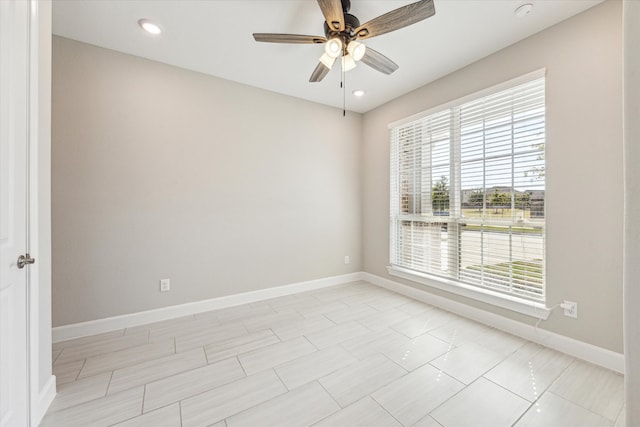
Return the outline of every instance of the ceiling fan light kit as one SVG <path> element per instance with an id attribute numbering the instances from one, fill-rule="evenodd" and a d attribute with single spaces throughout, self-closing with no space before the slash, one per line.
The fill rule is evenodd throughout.
<path id="1" fill-rule="evenodd" d="M 421 0 L 393 10 L 375 18 L 361 25 L 357 17 L 349 13 L 351 4 L 350 0 L 316 0 L 325 18 L 324 27 L 325 37 L 291 34 L 267 33 L 253 33 L 254 39 L 259 42 L 309 44 L 325 43 L 325 52 L 320 58 L 309 80 L 311 82 L 319 82 L 328 74 L 338 56 L 342 56 L 341 63 L 343 72 L 355 68 L 357 61 L 361 61 L 372 68 L 385 74 L 390 74 L 399 68 L 397 64 L 382 54 L 359 42 L 358 39 L 367 39 L 403 28 L 428 18 L 435 14 L 435 8 L 432 0 Z"/>
<path id="2" fill-rule="evenodd" d="M 341 39 L 336 37 L 328 40 L 325 45 L 325 53 L 332 58 L 336 58 L 342 53 L 343 49 L 343 45 Z"/>
<path id="3" fill-rule="evenodd" d="M 347 54 L 347 55 L 342 56 L 342 70 L 345 72 L 349 71 L 355 68 L 356 68 L 357 65 L 354 59 L 351 55 Z"/>
<path id="4" fill-rule="evenodd" d="M 320 61 L 323 65 L 329 69 L 331 69 L 336 60 L 337 56 L 333 57 L 329 55 L 326 52 L 321 56 Z"/>
<path id="5" fill-rule="evenodd" d="M 366 52 L 366 47 L 365 45 L 354 40 L 353 40 L 348 44 L 347 49 L 348 53 L 352 56 L 355 61 L 360 61 L 364 56 Z"/>

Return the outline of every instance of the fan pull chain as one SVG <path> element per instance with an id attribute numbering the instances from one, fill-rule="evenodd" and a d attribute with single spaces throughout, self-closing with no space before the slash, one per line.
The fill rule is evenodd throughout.
<path id="1" fill-rule="evenodd" d="M 342 76 L 341 87 L 343 91 L 343 117 L 347 116 L 346 115 L 346 73 L 344 69 L 344 60 L 342 60 Z"/>

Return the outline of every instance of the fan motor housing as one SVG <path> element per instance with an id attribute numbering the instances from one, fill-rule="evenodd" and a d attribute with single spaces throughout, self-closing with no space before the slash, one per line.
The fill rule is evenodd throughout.
<path id="1" fill-rule="evenodd" d="M 345 45 L 353 38 L 354 34 L 354 30 L 360 26 L 360 22 L 357 17 L 349 13 L 345 12 L 344 17 L 345 28 L 342 32 L 338 32 L 330 29 L 325 20 L 324 25 L 324 32 L 327 39 L 337 37 L 341 38 Z"/>

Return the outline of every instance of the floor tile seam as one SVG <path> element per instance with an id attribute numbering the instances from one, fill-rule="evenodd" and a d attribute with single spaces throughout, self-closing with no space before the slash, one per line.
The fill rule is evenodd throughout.
<path id="1" fill-rule="evenodd" d="M 73 382 L 79 381 L 78 380 L 87 362 L 87 358 L 86 357 L 83 361 L 81 368 L 80 368 L 75 376 L 75 377 Z"/>
<path id="2" fill-rule="evenodd" d="M 625 408 L 626 404 L 625 400 L 623 398 L 623 404 L 621 408 L 618 412 L 614 421 L 614 425 L 616 424 L 619 419 L 621 415 L 625 412 Z"/>
<path id="3" fill-rule="evenodd" d="M 616 419 L 612 419 L 603 414 L 598 413 L 594 411 L 591 409 L 587 408 L 579 403 L 565 397 L 554 392 L 550 390 L 549 390 L 545 393 L 548 393 L 554 395 L 554 396 L 572 404 L 592 414 L 611 422 L 614 425 L 617 420 L 617 416 Z"/>
<path id="4" fill-rule="evenodd" d="M 375 392 L 372 393 L 367 396 L 369 397 L 377 404 L 392 418 L 397 421 L 400 426 L 405 426 L 402 421 L 395 417 L 382 403 L 382 402 L 378 401 L 373 395 Z M 380 390 L 379 388 L 376 392 Z M 420 418 L 421 420 L 424 416 Z M 400 378 L 396 379 L 399 380 Z M 429 414 L 425 415 L 426 416 Z"/>
<path id="5" fill-rule="evenodd" d="M 485 376 L 483 376 L 487 374 L 485 373 L 484 375 L 480 377 L 503 389 L 520 398 L 526 401 L 531 403 L 531 405 L 532 405 L 538 402 L 543 395 L 549 391 L 550 386 L 547 386 L 543 391 L 539 392 L 536 398 L 532 400 L 517 393 Z"/>
<path id="6" fill-rule="evenodd" d="M 316 349 L 316 352 L 319 351 L 323 350 L 312 342 L 306 335 L 303 335 L 299 338 L 302 338 Z M 288 341 L 284 341 L 282 342 L 286 342 Z M 327 347 L 328 348 L 331 346 Z"/>
<path id="7" fill-rule="evenodd" d="M 205 346 L 200 347 L 202 348 L 205 357 L 206 365 L 207 366 L 208 366 L 212 363 L 209 362 L 209 359 Z"/>
<path id="8" fill-rule="evenodd" d="M 488 375 L 490 371 L 494 369 L 495 367 L 484 373 L 481 377 L 490 382 L 522 398 L 529 402 L 534 403 L 538 401 L 541 397 L 544 394 L 550 390 L 552 382 L 541 390 L 537 390 L 537 396 L 532 400 L 528 397 L 523 396 L 516 392 L 502 385 L 488 377 L 485 375 Z M 538 384 L 536 381 L 536 387 Z"/>
<path id="9" fill-rule="evenodd" d="M 483 372 L 480 375 L 480 377 L 483 377 L 489 372 L 493 369 L 495 368 L 507 358 L 496 352 L 491 352 L 500 356 L 498 361 L 493 364 Z"/>
<path id="10" fill-rule="evenodd" d="M 52 363 L 52 368 L 56 363 L 56 362 L 62 353 L 63 353 L 64 349 L 64 348 L 60 350 L 57 355 L 53 358 Z"/>
<path id="11" fill-rule="evenodd" d="M 578 359 L 575 358 L 565 353 L 560 352 L 552 349 L 551 350 L 567 357 L 570 359 L 569 363 L 556 374 L 549 384 L 545 389 L 545 391 L 550 390 L 553 385 L 559 380 L 561 376 L 569 370 L 569 369 Z M 548 348 L 543 346 L 533 357 Z M 551 363 L 548 363 L 543 366 L 547 366 Z"/>
<path id="12" fill-rule="evenodd" d="M 289 392 L 304 385 L 306 384 L 304 384 L 302 385 L 292 389 L 289 389 L 289 388 L 285 383 L 278 373 L 276 369 L 276 367 L 271 368 L 271 369 L 287 391 L 288 392 Z"/>
<path id="13" fill-rule="evenodd" d="M 211 365 L 233 357 L 238 357 L 238 358 L 247 354 L 254 351 L 262 349 L 268 347 L 272 345 L 279 344 L 286 342 L 287 341 L 281 341 L 280 339 L 280 341 L 262 346 L 262 347 L 253 348 L 234 354 L 230 356 L 227 356 L 222 359 L 214 360 L 213 362 L 209 362 L 206 364 Z M 205 350 L 205 355 L 206 353 L 206 348 Z M 207 359 L 208 361 L 208 357 L 207 355 Z"/>
<path id="14" fill-rule="evenodd" d="M 353 352 L 343 346 L 346 341 L 346 340 L 345 341 L 335 344 L 332 346 L 325 348 L 326 349 L 333 347 L 338 347 L 343 350 L 356 359 L 356 362 L 352 362 L 355 363 L 360 362 L 365 359 L 366 359 L 366 357 L 363 359 L 354 354 Z M 348 366 L 352 364 L 347 365 Z"/>
<path id="15" fill-rule="evenodd" d="M 326 416 L 312 424 L 310 427 L 314 426 L 318 424 L 328 418 L 343 410 L 356 403 L 357 401 L 346 407 L 342 407 L 342 406 L 330 392 L 326 388 L 318 379 L 316 380 L 315 380 L 325 392 L 329 395 L 331 399 L 335 402 L 339 409 Z"/>
<path id="16" fill-rule="evenodd" d="M 142 411 L 143 416 L 145 413 L 146 394 L 147 392 L 147 384 L 146 384 L 143 386 L 144 388 L 143 398 Z M 160 408 L 155 408 L 158 409 Z M 153 411 L 148 411 L 151 412 Z"/>
<path id="17" fill-rule="evenodd" d="M 209 346 L 213 345 L 220 344 L 243 337 L 249 336 L 253 333 L 257 333 L 263 331 L 270 330 L 273 336 L 277 338 L 280 342 L 284 342 L 289 340 L 282 340 L 272 329 L 268 328 L 269 329 L 265 329 L 258 331 L 256 331 L 235 337 L 231 338 L 227 338 L 223 340 L 205 344 L 201 347 L 205 348 L 205 353 L 206 351 L 206 347 Z M 257 338 L 245 343 L 244 344 L 257 341 L 263 338 Z"/>
<path id="18" fill-rule="evenodd" d="M 326 378 L 338 371 L 342 369 L 346 369 L 353 365 L 360 364 L 365 360 L 379 355 L 395 365 L 395 366 L 400 368 L 405 373 L 397 377 L 393 378 L 381 385 L 377 388 L 367 395 L 369 395 L 376 392 L 382 388 L 404 377 L 410 373 L 410 372 L 405 369 L 383 354 L 375 354 L 370 356 L 369 356 L 364 359 L 360 359 L 355 356 L 357 360 L 343 367 L 336 370 L 330 374 L 328 374 L 315 380 L 322 386 L 326 389 L 321 381 Z M 338 403 L 343 409 L 356 402 L 351 402 L 345 406 L 343 406 Z M 359 399 L 355 401 L 357 402 L 364 397 L 364 396 Z M 327 392 L 331 393 L 327 389 Z"/>
<path id="19" fill-rule="evenodd" d="M 144 399 L 144 391 L 143 393 L 142 406 L 141 413 L 135 416 L 125 419 L 121 420 L 109 425 L 108 427 L 114 427 L 121 423 L 129 421 L 142 416 L 143 415 L 144 415 L 143 409 Z"/>
<path id="20" fill-rule="evenodd" d="M 464 340 L 456 342 L 455 340 L 446 341 L 436 336 L 430 335 L 433 337 L 451 346 L 455 349 L 461 349 L 466 350 L 470 347 L 476 347 L 481 349 L 486 350 L 498 356 L 504 360 L 508 358 L 509 356 L 498 352 L 490 348 L 473 341 L 469 340 Z M 424 336 L 424 334 L 420 336 Z"/>
<path id="21" fill-rule="evenodd" d="M 365 317 L 369 317 L 367 316 L 364 317 L 356 319 L 355 320 L 356 323 L 372 332 L 377 332 L 377 331 L 366 325 L 361 322 Z M 387 328 L 390 326 L 386 326 Z"/>
<path id="22" fill-rule="evenodd" d="M 270 366 L 266 368 L 261 369 L 251 374 L 254 375 L 270 369 L 274 370 L 279 367 L 287 363 L 289 363 L 299 359 L 313 354 L 322 350 L 319 349 L 311 343 L 310 343 L 315 349 L 314 351 L 298 355 L 298 356 L 292 359 L 286 360 L 276 365 Z M 268 346 L 260 348 L 254 350 L 260 350 L 267 347 L 273 345 L 281 343 L 275 343 Z M 239 356 L 242 356 L 238 355 L 238 360 L 243 368 L 243 371 L 245 368 L 240 361 Z M 286 341 L 283 342 L 286 343 Z M 246 375 L 246 370 L 245 373 Z M 285 387 L 286 389 L 286 384 Z"/>
<path id="23" fill-rule="evenodd" d="M 456 350 L 462 347 L 458 346 L 457 346 L 452 343 L 446 342 L 444 343 L 448 345 L 447 350 L 443 353 L 439 355 L 434 357 L 430 360 L 427 363 L 434 367 L 436 369 L 445 373 L 460 382 L 464 384 L 464 383 L 445 371 L 439 367 L 435 366 L 432 362 L 433 362 L 450 353 L 455 350 Z"/>
<path id="24" fill-rule="evenodd" d="M 143 404 L 143 415 L 153 412 L 164 407 L 169 406 L 176 403 L 180 403 L 182 406 L 182 402 L 195 398 L 204 394 L 225 386 L 235 383 L 235 382 L 243 380 L 249 377 L 245 372 L 245 377 L 238 378 L 233 380 L 199 392 L 198 393 L 190 394 L 178 400 L 168 402 L 147 412 L 144 412 L 144 401 Z M 146 388 L 148 384 L 143 387 L 145 387 L 145 394 L 146 392 Z"/>
<path id="25" fill-rule="evenodd" d="M 310 382 L 317 382 L 322 388 L 331 398 L 338 406 L 340 408 L 339 410 L 345 409 L 347 407 L 351 405 L 344 406 L 344 407 L 338 402 L 336 397 L 329 391 L 321 381 L 323 379 L 327 377 L 329 375 L 327 375 Z M 330 416 L 334 414 L 332 414 L 324 418 L 326 418 Z M 354 401 L 352 404 L 355 403 Z"/>
<path id="26" fill-rule="evenodd" d="M 531 402 L 530 403 L 527 408 L 523 411 L 511 425 L 511 427 L 516 427 L 517 425 L 524 417 L 537 403 L 542 394 L 535 401 Z"/>
<path id="27" fill-rule="evenodd" d="M 121 364 L 117 363 L 100 370 L 93 372 L 89 375 L 77 378 L 79 380 L 106 373 L 112 371 L 117 371 L 137 366 L 137 365 L 152 362 L 157 360 L 169 356 L 177 354 L 175 353 L 163 353 L 165 354 L 158 355 L 148 359 L 141 359 L 136 363 L 132 364 L 123 362 Z M 192 348 L 187 351 L 193 350 Z"/>
<path id="28" fill-rule="evenodd" d="M 147 384 L 143 385 L 143 390 L 141 402 L 140 408 L 140 412 L 139 416 L 142 416 L 144 413 L 144 403 L 146 395 L 146 385 Z"/>
<path id="29" fill-rule="evenodd" d="M 540 395 L 533 402 L 525 398 L 501 385 L 496 383 L 489 379 L 483 376 L 481 376 L 470 384 L 469 386 L 475 382 L 479 379 L 482 378 L 491 383 L 501 388 L 511 394 L 524 401 L 528 404 L 526 408 L 510 426 L 515 427 L 516 425 L 533 406 L 536 405 L 544 393 L 540 393 Z"/>
<path id="30" fill-rule="evenodd" d="M 143 401 L 142 414 L 132 418 L 135 418 L 149 414 L 160 410 L 167 407 L 171 406 L 175 404 L 180 404 L 180 409 L 181 417 L 182 419 L 182 410 L 181 405 L 183 401 L 212 390 L 214 389 L 210 389 L 205 391 L 204 391 L 197 394 L 191 395 L 179 400 L 173 401 L 168 402 L 152 409 L 153 410 L 145 411 L 144 408 L 144 400 Z M 146 399 L 146 386 L 145 384 L 143 398 Z M 219 385 L 222 386 L 230 383 Z M 216 388 L 218 387 L 213 387 Z"/>
<path id="31" fill-rule="evenodd" d="M 404 374 L 400 375 L 400 376 L 393 379 L 377 388 L 373 393 L 390 384 L 410 374 L 413 371 L 410 371 L 401 366 L 393 360 L 386 355 L 382 353 L 377 353 L 364 359 L 368 359 L 379 355 L 380 356 L 384 358 L 403 371 L 404 371 Z"/>
<path id="32" fill-rule="evenodd" d="M 148 385 L 161 381 L 162 381 L 200 369 L 207 367 L 212 365 L 204 365 L 179 372 L 142 384 L 136 385 L 121 391 L 126 391 L 136 387 L 144 386 L 145 390 L 145 397 L 146 395 L 146 390 Z M 148 412 L 154 411 L 162 407 L 199 395 L 223 386 L 248 377 L 242 366 L 238 360 L 238 363 L 241 367 L 245 376 L 226 383 L 224 383 L 212 388 L 189 396 L 183 399 L 176 401 L 171 402 L 154 409 Z M 219 361 L 214 363 L 222 362 L 236 357 L 231 357 Z"/>
<path id="33" fill-rule="evenodd" d="M 243 378 L 245 378 L 249 377 L 244 366 L 240 360 L 239 355 L 237 355 L 233 358 L 235 358 L 238 364 L 241 368 L 245 377 Z M 286 389 L 286 386 L 285 387 Z"/>
<path id="34" fill-rule="evenodd" d="M 513 350 L 511 350 L 508 354 L 504 354 L 495 350 L 489 346 L 482 341 L 474 339 L 476 338 L 472 338 L 468 340 L 474 344 L 497 353 L 506 358 L 511 356 L 512 355 L 516 352 L 529 341 L 523 341 L 525 342 Z"/>
<path id="35" fill-rule="evenodd" d="M 204 368 L 209 366 L 212 364 L 206 363 L 203 365 L 193 366 L 189 368 L 182 370 L 177 371 L 169 375 L 164 376 L 159 378 L 151 379 L 147 378 L 147 379 L 141 378 L 145 381 L 140 384 L 135 384 L 126 386 L 125 388 L 114 393 L 116 393 L 140 386 L 146 386 L 148 384 L 160 381 L 198 369 Z M 112 372 L 112 378 L 115 373 L 115 371 L 128 368 L 137 366 L 137 364 L 126 367 L 117 369 Z M 229 358 L 218 361 L 221 362 Z M 205 360 L 206 358 L 206 352 L 205 354 Z M 142 362 L 143 364 L 148 362 Z M 182 365 L 183 363 L 177 364 Z"/>
<path id="36" fill-rule="evenodd" d="M 320 383 L 321 386 L 320 380 L 325 378 L 331 375 L 340 370 L 348 367 L 357 363 L 362 362 L 362 359 L 360 359 L 350 353 L 348 353 L 356 359 L 356 360 L 346 365 L 336 368 L 322 376 L 311 380 L 303 384 L 297 386 L 289 390 L 293 390 L 315 381 Z M 280 378 L 280 376 L 277 371 L 278 368 L 280 368 L 286 364 L 294 362 L 304 357 L 305 357 L 310 355 L 314 353 L 309 353 L 309 354 L 301 356 L 288 362 L 284 362 L 272 368 L 276 373 Z M 333 347 L 328 347 L 324 349 L 316 351 L 318 352 L 326 350 Z M 345 348 L 344 350 L 348 352 Z M 287 387 L 285 383 L 285 387 Z"/>
<path id="37" fill-rule="evenodd" d="M 141 387 L 141 384 L 115 393 L 110 395 L 106 394 L 106 393 L 102 396 L 98 397 L 85 401 L 76 403 L 72 405 L 58 409 L 54 410 L 47 410 L 46 415 L 59 413 L 65 411 L 80 407 L 81 406 L 90 404 L 102 399 L 106 399 L 114 396 L 120 393 L 129 391 L 134 388 Z M 143 395 L 141 403 L 141 411 L 143 410 L 144 402 L 144 390 Z M 122 420 L 115 423 L 117 424 L 126 420 Z M 144 413 L 142 411 L 140 415 L 136 415 L 136 417 L 141 415 Z M 134 416 L 130 418 L 135 418 Z"/>
<path id="38" fill-rule="evenodd" d="M 543 391 L 539 393 L 537 397 L 532 401 L 527 398 L 522 397 L 528 401 L 532 403 L 527 409 L 513 424 L 515 427 L 517 424 L 531 408 L 538 403 L 543 396 L 548 393 L 553 395 L 577 406 L 588 411 L 589 412 L 598 415 L 603 418 L 608 419 L 604 416 L 596 413 L 580 405 L 579 404 L 550 391 L 551 385 L 553 384 L 553 380 Z M 505 388 L 486 377 L 483 377 L 487 380 L 503 388 Z M 562 374 L 558 374 L 556 380 L 558 377 Z M 518 394 L 512 391 L 512 393 L 518 395 Z M 568 365 L 563 371 L 568 368 Z M 571 365 L 572 363 L 567 364 Z M 539 350 L 542 351 L 542 349 Z"/>
<path id="39" fill-rule="evenodd" d="M 355 353 L 359 350 L 356 349 L 350 350 L 343 346 L 343 343 L 338 344 L 347 352 L 352 356 L 360 361 L 376 356 L 383 356 L 389 359 L 394 363 L 399 366 L 404 370 L 411 373 L 411 370 L 405 368 L 398 363 L 387 354 L 384 350 L 378 349 L 370 353 L 365 353 L 364 357 L 360 357 Z"/>
<path id="40" fill-rule="evenodd" d="M 176 342 L 176 347 L 175 345 L 176 354 L 182 353 L 186 352 L 191 351 L 199 347 L 206 347 L 212 345 L 219 344 L 230 339 L 234 339 L 243 336 L 248 335 L 251 333 L 246 333 L 248 334 L 238 336 L 231 338 L 227 338 L 220 340 L 209 342 L 202 342 L 198 341 L 196 342 L 198 343 L 193 346 L 187 346 L 183 348 L 180 349 L 180 351 L 177 351 L 177 339 Z M 254 331 L 257 332 L 259 331 Z M 185 345 L 184 343 L 183 346 Z"/>
<path id="41" fill-rule="evenodd" d="M 430 363 L 432 362 L 448 353 L 452 351 L 452 347 L 449 347 L 445 352 L 437 354 L 429 359 L 423 362 L 419 365 L 412 369 L 411 370 L 407 369 L 409 372 L 413 372 L 423 367 L 428 364 L 435 367 L 435 366 Z M 383 352 L 385 356 L 389 357 L 389 355 L 388 354 Z M 437 368 L 435 369 L 442 370 L 438 368 Z"/>
<path id="42" fill-rule="evenodd" d="M 440 422 L 435 419 L 432 415 L 436 410 L 444 405 L 452 399 L 467 389 L 467 388 L 481 377 L 478 378 L 468 385 L 457 379 L 441 369 L 436 367 L 430 363 L 427 363 L 428 365 L 437 370 L 440 375 L 446 375 L 449 379 L 454 381 L 462 385 L 462 388 L 454 393 L 442 402 L 433 408 L 424 416 L 430 416 L 440 424 Z"/>
<path id="43" fill-rule="evenodd" d="M 104 396 L 102 397 L 105 397 L 109 395 L 109 389 L 111 386 L 111 385 L 115 371 L 114 369 L 110 374 L 109 381 L 108 381 Z"/>
<path id="44" fill-rule="evenodd" d="M 285 341 L 279 339 L 279 342 L 269 344 L 265 346 L 250 350 L 241 354 L 235 355 L 238 357 L 245 354 L 252 352 L 257 352 L 281 344 L 289 343 L 296 340 L 300 340 L 304 339 L 305 341 L 316 349 L 315 351 L 316 351 L 320 350 L 311 342 L 304 336 L 300 336 L 300 337 L 293 338 L 289 340 L 283 340 Z M 301 357 L 303 356 L 298 356 Z"/>
<path id="45" fill-rule="evenodd" d="M 103 334 L 102 332 L 98 334 L 88 335 L 83 337 L 73 338 L 65 340 L 52 343 L 52 350 L 54 345 L 62 346 L 61 349 L 71 348 L 75 348 L 84 345 L 89 345 L 94 344 L 100 342 L 100 340 L 92 342 L 83 343 L 75 345 L 68 346 L 64 346 L 64 343 L 67 342 L 78 340 Z M 117 329 L 113 331 L 105 332 L 106 333 L 112 333 L 122 331 L 122 335 L 117 335 L 110 337 L 105 338 L 105 340 L 124 337 L 126 328 L 122 329 Z"/>
<path id="46" fill-rule="evenodd" d="M 577 359 L 573 357 L 569 356 L 571 359 L 570 363 L 567 364 L 556 377 L 551 383 L 548 388 L 550 390 L 560 379 L 574 364 L 576 364 Z M 553 393 L 557 395 L 559 394 L 555 393 Z"/>
<path id="47" fill-rule="evenodd" d="M 229 415 L 224 418 L 217 421 L 210 425 L 214 425 L 222 421 L 227 425 L 227 420 L 230 418 L 248 411 L 253 409 L 258 406 L 274 400 L 275 399 L 288 393 L 290 393 L 290 391 L 282 381 L 277 374 L 273 368 L 270 369 L 275 372 L 274 373 L 283 387 L 285 391 L 272 396 L 268 399 L 260 402 L 244 409 L 240 411 Z M 263 374 L 266 370 L 258 372 Z M 184 399 L 179 402 L 182 402 L 188 399 Z M 196 397 L 192 396 L 190 397 Z"/>
<path id="48" fill-rule="evenodd" d="M 84 360 L 86 365 L 86 360 L 93 359 L 103 357 L 111 355 L 125 351 L 128 351 L 132 349 L 136 349 L 147 345 L 151 345 L 161 341 L 156 341 L 152 342 L 147 342 L 133 345 L 124 347 L 116 350 L 109 350 L 98 353 L 93 355 L 80 357 L 76 359 L 70 360 L 63 363 L 64 364 L 75 362 L 82 360 Z"/>
<path id="49" fill-rule="evenodd" d="M 51 413 L 55 413 L 59 412 L 79 406 L 89 403 L 96 400 L 105 398 L 108 396 L 107 392 L 109 387 L 109 383 L 108 383 L 104 393 L 103 395 L 86 401 L 80 402 L 64 407 L 57 409 L 49 410 L 48 409 L 47 414 Z M 103 375 L 104 373 L 100 374 L 97 375 Z M 65 385 L 68 384 L 72 384 L 70 383 L 66 383 Z M 109 381 L 110 383 L 111 379 L 111 377 Z M 59 394 L 55 396 L 58 397 Z M 89 378 L 91 377 L 86 377 Z"/>
<path id="50" fill-rule="evenodd" d="M 114 349 L 109 349 L 98 351 L 94 350 L 93 353 L 88 356 L 79 350 L 77 355 L 67 356 L 65 357 L 74 357 L 61 363 L 64 364 L 71 363 L 80 360 L 98 356 L 105 354 L 112 353 L 128 349 L 133 347 L 137 347 L 141 345 L 146 345 L 149 343 L 147 342 L 135 344 L 124 346 L 125 347 Z M 75 347 L 65 348 L 61 351 L 56 360 L 60 358 L 63 354 L 68 355 L 71 350 L 76 349 L 81 346 L 77 346 Z M 55 361 L 52 363 L 55 364 Z M 65 354 L 66 350 L 68 350 Z"/>
<path id="51" fill-rule="evenodd" d="M 528 343 L 531 341 L 523 340 L 523 343 L 515 348 L 507 354 L 500 353 L 500 354 L 505 356 L 505 358 L 511 357 L 512 356 L 523 347 Z M 491 348 L 484 346 L 485 347 L 491 349 Z"/>

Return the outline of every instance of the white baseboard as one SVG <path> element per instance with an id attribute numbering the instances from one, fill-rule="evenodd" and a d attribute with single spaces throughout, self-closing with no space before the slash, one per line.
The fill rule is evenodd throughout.
<path id="1" fill-rule="evenodd" d="M 226 296 L 199 301 L 140 312 L 56 327 L 52 328 L 52 341 L 57 342 L 126 328 L 170 319 L 264 300 L 283 296 L 361 280 L 362 274 L 359 272 L 302 282 Z"/>
<path id="2" fill-rule="evenodd" d="M 375 275 L 363 271 L 361 279 L 370 283 L 421 301 L 484 324 L 556 350 L 586 361 L 620 373 L 624 373 L 624 355 L 552 332 L 523 323 L 446 298 Z"/>
<path id="3" fill-rule="evenodd" d="M 56 395 L 56 377 L 52 374 L 47 381 L 45 385 L 40 391 L 37 398 L 37 402 L 35 402 L 35 406 L 36 406 L 33 410 L 33 422 L 32 424 L 36 426 L 39 425 L 52 402 Z"/>
<path id="4" fill-rule="evenodd" d="M 243 293 L 125 315 L 117 316 L 53 328 L 53 342 L 57 342 L 135 326 L 229 307 L 326 287 L 363 280 L 373 284 L 435 306 L 520 337 L 620 373 L 624 373 L 624 355 L 520 322 L 409 286 L 379 276 L 364 272 L 347 274 Z M 55 380 L 53 393 L 55 396 Z"/>

